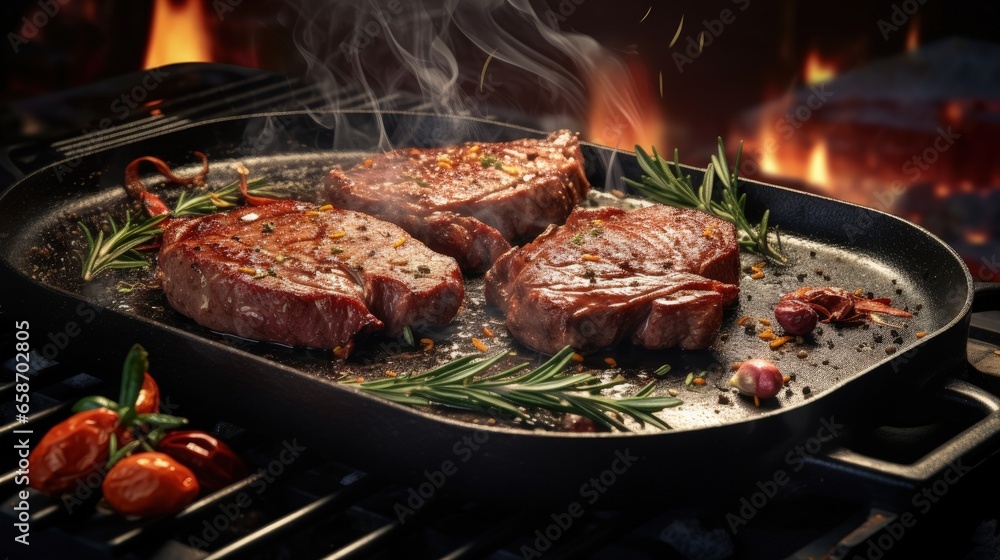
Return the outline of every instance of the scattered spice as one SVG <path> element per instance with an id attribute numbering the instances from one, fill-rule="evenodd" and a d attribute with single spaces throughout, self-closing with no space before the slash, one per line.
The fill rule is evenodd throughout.
<path id="1" fill-rule="evenodd" d="M 386 376 L 394 378 L 395 377 L 397 377 L 398 373 L 392 370 L 386 370 L 385 373 Z"/>
<path id="2" fill-rule="evenodd" d="M 476 349 L 482 352 L 487 352 L 488 348 L 485 343 L 484 343 L 477 338 L 471 338 L 472 342 Z"/>
<path id="3" fill-rule="evenodd" d="M 276 226 L 273 221 L 269 221 L 265 223 L 264 223 L 262 227 L 262 233 L 271 233 L 275 231 L 276 227 Z"/>
<path id="4" fill-rule="evenodd" d="M 344 230 L 340 230 L 328 236 L 332 239 L 338 239 L 342 238 L 346 236 L 346 232 Z"/>
<path id="5" fill-rule="evenodd" d="M 702 232 L 702 236 L 705 237 L 709 238 L 713 236 L 714 232 L 711 228 L 707 228 Z"/>
<path id="6" fill-rule="evenodd" d="M 766 318 L 762 317 L 757 320 L 763 325 L 768 326 L 772 325 L 771 324 L 771 322 Z"/>
<path id="7" fill-rule="evenodd" d="M 500 167 L 506 173 L 513 176 L 517 176 L 521 175 L 521 171 L 520 167 L 514 166 L 507 166 L 505 165 Z"/>
<path id="8" fill-rule="evenodd" d="M 442 160 L 437 161 L 437 166 L 444 169 L 451 170 L 452 166 L 450 162 Z"/>
<path id="9" fill-rule="evenodd" d="M 404 236 L 394 242 L 392 246 L 395 250 L 396 249 L 400 247 L 407 242 L 407 238 Z"/>
<path id="10" fill-rule="evenodd" d="M 481 164 L 483 168 L 487 168 L 497 163 L 498 163 L 498 159 L 493 156 L 484 156 L 481 160 Z"/>
<path id="11" fill-rule="evenodd" d="M 496 335 L 490 330 L 488 326 L 483 326 L 483 331 L 484 335 L 490 338 L 496 338 Z"/>
<path id="12" fill-rule="evenodd" d="M 583 244 L 584 240 L 584 236 L 582 232 L 578 232 L 577 234 L 570 239 L 570 242 L 578 246 Z"/>
<path id="13" fill-rule="evenodd" d="M 754 273 L 750 276 L 753 279 L 761 279 L 765 278 L 765 275 L 763 271 L 758 272 Z"/>
<path id="14" fill-rule="evenodd" d="M 782 336 L 774 339 L 769 342 L 770 349 L 778 349 L 786 343 L 795 337 L 789 336 Z"/>
<path id="15" fill-rule="evenodd" d="M 480 146 L 478 145 L 474 145 L 467 148 L 466 152 L 470 154 L 472 154 L 476 153 L 480 150 Z"/>
<path id="16" fill-rule="evenodd" d="M 771 328 L 767 328 L 757 335 L 762 340 L 771 341 L 775 340 L 777 337 Z"/>

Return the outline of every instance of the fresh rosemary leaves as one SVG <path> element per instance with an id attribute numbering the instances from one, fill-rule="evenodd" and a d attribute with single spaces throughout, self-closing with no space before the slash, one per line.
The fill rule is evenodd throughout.
<path id="1" fill-rule="evenodd" d="M 680 167 L 678 152 L 675 148 L 672 165 L 664 160 L 653 147 L 651 157 L 641 146 L 635 146 L 638 161 L 644 172 L 639 182 L 624 178 L 627 184 L 643 193 L 652 200 L 673 206 L 696 209 L 730 222 L 736 225 L 740 247 L 780 263 L 788 262 L 780 250 L 780 239 L 776 232 L 777 248 L 768 240 L 768 225 L 769 211 L 765 211 L 759 224 L 752 224 L 745 215 L 746 195 L 738 193 L 738 171 L 742 149 L 741 141 L 735 164 L 730 172 L 721 136 L 718 140 L 718 154 L 712 157 L 696 192 L 691 177 Z M 716 178 L 722 183 L 721 200 L 716 200 L 714 194 Z"/>
<path id="2" fill-rule="evenodd" d="M 196 216 L 210 214 L 228 208 L 237 206 L 242 199 L 239 179 L 215 191 L 202 191 L 190 196 L 188 192 L 182 192 L 171 213 L 172 217 Z M 256 179 L 248 182 L 248 191 L 251 195 L 266 196 L 270 194 L 266 190 L 268 184 L 266 179 Z"/>
<path id="3" fill-rule="evenodd" d="M 536 369 L 522 373 L 530 364 L 524 363 L 498 373 L 476 378 L 505 357 L 504 353 L 485 359 L 469 356 L 460 358 L 429 371 L 360 383 L 359 389 L 401 404 L 423 406 L 438 404 L 473 410 L 497 412 L 527 419 L 529 415 L 522 409 L 540 409 L 583 416 L 608 429 L 631 431 L 618 415 L 630 417 L 642 424 L 669 430 L 669 425 L 652 414 L 663 409 L 680 405 L 682 401 L 672 397 L 651 397 L 655 382 L 651 382 L 632 397 L 616 398 L 601 395 L 600 390 L 618 385 L 626 381 L 620 376 L 606 383 L 591 373 L 563 374 L 574 353 L 570 347 L 566 347 Z"/>
<path id="4" fill-rule="evenodd" d="M 111 233 L 106 239 L 103 230 L 98 228 L 96 238 L 83 223 L 78 223 L 85 233 L 88 248 L 86 257 L 79 255 L 83 264 L 82 277 L 84 281 L 89 281 L 97 274 L 108 269 L 134 268 L 148 266 L 148 260 L 135 249 L 153 239 L 163 231 L 156 227 L 166 216 L 159 216 L 134 222 L 127 211 L 125 221 L 120 228 L 112 217 L 108 218 Z"/>

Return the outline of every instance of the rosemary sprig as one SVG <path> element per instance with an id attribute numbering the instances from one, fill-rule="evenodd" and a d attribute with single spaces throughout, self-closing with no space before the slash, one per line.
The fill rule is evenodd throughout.
<path id="1" fill-rule="evenodd" d="M 741 248 L 761 255 L 778 263 L 788 262 L 780 250 L 780 238 L 776 231 L 777 247 L 770 244 L 768 237 L 768 227 L 769 211 L 765 211 L 760 222 L 754 225 L 746 218 L 745 209 L 746 195 L 738 192 L 738 171 L 743 145 L 741 140 L 734 167 L 730 172 L 721 136 L 718 140 L 718 153 L 712 157 L 696 192 L 690 175 L 684 173 L 679 164 L 678 150 L 674 150 L 672 166 L 659 155 L 654 146 L 651 157 L 641 146 L 635 146 L 638 161 L 644 172 L 639 182 L 625 178 L 625 183 L 640 191 L 652 200 L 673 206 L 697 209 L 730 222 L 736 226 Z M 715 178 L 722 182 L 721 201 L 714 197 Z"/>
<path id="2" fill-rule="evenodd" d="M 79 255 L 82 263 L 82 279 L 89 282 L 94 276 L 107 269 L 135 268 L 148 266 L 148 260 L 134 248 L 149 242 L 164 230 L 155 227 L 167 216 L 158 216 L 134 222 L 127 211 L 125 221 L 119 228 L 113 218 L 107 217 L 112 233 L 105 239 L 104 230 L 98 230 L 96 239 L 82 222 L 78 222 L 85 234 L 88 246 L 87 256 Z"/>
<path id="3" fill-rule="evenodd" d="M 228 208 L 237 206 L 241 200 L 241 194 L 239 188 L 239 179 L 214 191 L 202 191 L 189 196 L 188 192 L 183 191 L 170 215 L 174 217 L 196 216 L 210 214 Z M 266 196 L 276 196 L 267 190 L 268 184 L 266 179 L 255 179 L 248 181 L 248 191 L 251 195 Z"/>
<path id="4" fill-rule="evenodd" d="M 530 364 L 523 363 L 495 374 L 479 377 L 506 356 L 504 352 L 484 360 L 473 356 L 466 356 L 425 372 L 360 383 L 360 389 L 398 403 L 417 406 L 438 404 L 473 410 L 497 412 L 527 419 L 529 415 L 522 409 L 538 409 L 582 415 L 607 429 L 630 430 L 616 415 L 630 416 L 644 426 L 648 424 L 660 429 L 670 429 L 669 425 L 652 414 L 663 409 L 680 405 L 682 401 L 672 397 L 651 397 L 655 381 L 651 382 L 632 397 L 616 398 L 601 395 L 600 390 L 626 382 L 620 375 L 607 383 L 591 373 L 563 374 L 573 356 L 573 349 L 566 347 L 536 369 L 522 373 Z"/>

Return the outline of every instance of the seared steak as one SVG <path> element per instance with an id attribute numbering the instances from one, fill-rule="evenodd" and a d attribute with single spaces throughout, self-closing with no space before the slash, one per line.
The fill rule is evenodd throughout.
<path id="1" fill-rule="evenodd" d="M 505 311 L 507 325 L 514 337 L 528 347 L 552 354 L 568 344 L 583 353 L 614 345 L 625 337 L 652 350 L 677 346 L 690 350 L 708 347 L 722 323 L 723 306 L 737 297 L 740 270 L 735 229 L 731 224 L 697 211 L 657 205 L 630 212 L 614 208 L 576 209 L 562 227 L 551 227 L 532 243 L 506 252 L 487 273 L 485 282 L 487 302 Z"/>
<path id="2" fill-rule="evenodd" d="M 400 333 L 406 325 L 442 325 L 454 318 L 464 298 L 464 284 L 455 259 L 435 253 L 394 225 L 360 213 L 326 207 L 322 209 L 290 200 L 262 206 L 240 208 L 230 212 L 171 222 L 163 236 L 158 265 L 162 285 L 171 307 L 208 328 L 254 339 L 332 349 L 341 357 L 347 357 L 358 333 L 383 329 L 391 335 Z"/>
<path id="3" fill-rule="evenodd" d="M 395 223 L 436 251 L 456 258 L 464 271 L 484 272 L 510 245 L 532 239 L 552 223 L 562 223 L 575 205 L 584 199 L 589 188 L 577 137 L 564 130 L 553 133 L 545 140 L 528 139 L 502 143 L 471 143 L 439 149 L 402 149 L 374 156 L 346 172 L 336 166 L 327 176 L 325 186 L 328 199 L 336 206 L 363 212 Z"/>

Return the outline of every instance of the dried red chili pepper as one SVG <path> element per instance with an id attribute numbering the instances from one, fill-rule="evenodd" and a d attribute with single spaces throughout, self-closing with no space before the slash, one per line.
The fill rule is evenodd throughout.
<path id="1" fill-rule="evenodd" d="M 175 514 L 192 502 L 199 493 L 199 484 L 193 473 L 186 467 L 168 455 L 156 452 L 148 452 L 133 455 L 123 458 L 110 469 L 102 485 L 103 494 L 109 505 L 119 514 L 147 517 Z"/>
<path id="2" fill-rule="evenodd" d="M 202 489 L 208 492 L 214 492 L 246 477 L 249 473 L 242 459 L 226 444 L 208 433 L 197 431 L 170 431 L 160 440 L 156 447 L 157 451 L 167 454 L 190 469 L 195 475 Z"/>
<path id="3" fill-rule="evenodd" d="M 110 435 L 119 431 L 119 417 L 116 412 L 106 408 L 97 408 L 77 413 L 48 431 L 29 456 L 30 486 L 44 492 L 52 494 L 62 493 L 75 487 L 80 479 L 100 470 L 109 458 Z"/>
<path id="4" fill-rule="evenodd" d="M 786 294 L 781 297 L 780 302 L 797 301 L 809 306 L 818 313 L 820 322 L 829 323 L 859 324 L 869 320 L 874 320 L 873 314 L 884 314 L 908 318 L 913 316 L 909 313 L 898 308 L 890 307 L 890 298 L 862 298 L 841 288 L 831 287 L 805 287 Z"/>

